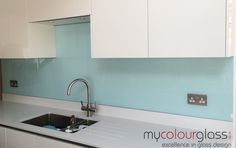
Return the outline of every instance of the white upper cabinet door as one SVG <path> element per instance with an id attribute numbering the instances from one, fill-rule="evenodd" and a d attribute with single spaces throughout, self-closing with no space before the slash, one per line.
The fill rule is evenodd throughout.
<path id="1" fill-rule="evenodd" d="M 28 21 L 27 0 L 0 0 L 0 29 L 1 33 L 0 34 L 0 58 L 47 58 L 56 57 L 55 40 L 55 35 L 54 28 L 52 25 L 33 23 L 29 23 Z"/>
<path id="2" fill-rule="evenodd" d="M 9 2 L 9 7 L 8 5 L 9 10 L 8 14 L 9 18 L 9 36 L 8 40 L 7 45 L 3 51 L 3 55 L 6 57 L 16 57 L 16 58 L 25 56 L 25 51 L 28 47 L 27 40 L 28 40 L 27 35 L 28 31 L 27 30 L 27 23 L 28 25 L 27 18 L 27 4 L 25 0 L 8 0 Z"/>
<path id="3" fill-rule="evenodd" d="M 91 30 L 92 43 L 91 52 L 92 58 L 138 58 L 147 57 L 148 55 L 147 27 L 147 0 L 92 0 Z"/>
<path id="4" fill-rule="evenodd" d="M 9 11 L 7 5 L 8 7 L 8 0 L 0 0 L 0 50 L 4 49 L 6 46 L 6 44 L 8 40 L 9 36 L 9 31 L 8 33 L 9 27 L 9 22 L 8 13 Z"/>
<path id="5" fill-rule="evenodd" d="M 91 11 L 91 0 L 28 0 L 29 14 L 29 21 L 32 22 L 49 20 L 65 18 L 72 17 L 88 15 L 90 15 Z"/>
<path id="6" fill-rule="evenodd" d="M 149 0 L 149 56 L 152 57 L 168 58 L 169 57 L 226 57 L 226 0 Z"/>

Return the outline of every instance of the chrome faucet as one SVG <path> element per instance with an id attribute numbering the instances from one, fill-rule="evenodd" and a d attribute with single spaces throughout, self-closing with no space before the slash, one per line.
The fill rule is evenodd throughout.
<path id="1" fill-rule="evenodd" d="M 90 89 L 88 83 L 85 79 L 79 78 L 80 79 L 76 79 L 71 82 L 68 87 L 67 91 L 67 95 L 70 96 L 71 92 L 71 90 L 74 84 L 78 82 L 83 82 L 81 83 L 85 84 L 87 92 L 87 104 L 88 105 L 84 106 L 82 100 L 81 102 L 81 106 L 82 104 L 81 110 L 86 111 L 87 111 L 87 117 L 91 117 L 92 116 L 92 112 L 95 112 L 96 110 L 96 103 L 95 106 L 92 105 L 91 100 L 90 93 Z"/>

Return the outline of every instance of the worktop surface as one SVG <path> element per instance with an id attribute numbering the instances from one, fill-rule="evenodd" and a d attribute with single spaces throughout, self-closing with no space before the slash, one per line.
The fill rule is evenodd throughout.
<path id="1" fill-rule="evenodd" d="M 0 125 L 22 130 L 38 134 L 56 138 L 77 143 L 96 147 L 109 148 L 142 148 L 146 147 L 151 148 L 159 148 L 163 147 L 162 143 L 180 143 L 178 144 L 197 142 L 196 140 L 179 140 L 173 139 L 174 137 L 170 140 L 160 138 L 159 132 L 167 132 L 169 131 L 175 134 L 182 131 L 186 132 L 190 132 L 194 130 L 189 129 L 185 129 L 172 126 L 167 126 L 159 124 L 155 124 L 147 122 L 143 122 L 118 118 L 95 115 L 88 119 L 99 121 L 99 122 L 76 133 L 71 134 L 49 129 L 34 126 L 22 123 L 21 122 L 29 119 L 49 113 L 64 115 L 68 115 L 69 116 L 74 115 L 81 118 L 87 118 L 83 112 L 76 112 L 47 107 L 25 104 L 4 101 L 0 103 Z M 148 135 L 144 136 L 145 131 L 150 132 L 155 136 L 150 136 L 148 140 Z M 230 139 L 222 141 L 225 142 L 230 142 Z M 171 137 L 173 135 L 168 135 Z"/>

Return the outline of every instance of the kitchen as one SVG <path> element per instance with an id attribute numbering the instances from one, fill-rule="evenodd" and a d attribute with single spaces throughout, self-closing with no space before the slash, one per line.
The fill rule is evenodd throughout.
<path id="1" fill-rule="evenodd" d="M 2 65 L 3 97 L 0 115 L 0 123 L 4 128 L 4 134 L 13 137 L 15 129 L 27 135 L 27 139 L 34 139 L 46 138 L 42 141 L 55 140 L 60 144 L 51 147 L 70 147 L 64 144 L 97 147 L 162 147 L 155 142 L 143 139 L 143 134 L 147 129 L 151 131 L 178 128 L 198 130 L 224 130 L 231 131 L 233 127 L 234 113 L 233 104 L 234 66 L 233 22 L 232 1 L 217 0 L 197 1 L 175 0 L 162 1 L 150 0 L 128 1 L 100 0 L 70 0 L 70 2 L 63 0 L 0 0 L 1 21 L 0 50 Z M 26 120 L 50 113 L 68 116 L 74 115 L 87 120 L 86 111 L 81 111 L 81 100 L 86 107 L 87 100 L 86 87 L 83 83 L 76 83 L 72 89 L 70 97 L 66 94 L 69 83 L 78 78 L 82 78 L 87 81 L 90 89 L 91 106 L 96 108 L 95 114 L 87 119 L 98 121 L 85 129 L 72 134 L 55 131 L 21 123 Z M 26 144 L 19 132 L 14 138 L 5 138 L 4 147 L 11 148 L 32 147 L 37 144 Z M 204 105 L 191 105 L 194 103 L 188 95 L 207 97 Z M 196 101 L 202 101 L 196 97 Z"/>

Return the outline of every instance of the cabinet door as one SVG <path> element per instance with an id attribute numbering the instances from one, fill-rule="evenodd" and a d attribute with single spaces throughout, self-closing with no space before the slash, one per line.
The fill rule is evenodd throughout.
<path id="1" fill-rule="evenodd" d="M 150 57 L 224 57 L 226 54 L 225 46 L 226 22 L 226 0 L 149 0 L 149 51 Z"/>
<path id="2" fill-rule="evenodd" d="M 6 142 L 5 133 L 5 129 L 6 128 L 0 127 L 0 148 L 6 148 Z"/>
<path id="3" fill-rule="evenodd" d="M 9 18 L 9 25 L 8 23 L 9 29 L 9 37 L 6 48 L 5 49 L 3 55 L 6 57 L 13 57 L 18 58 L 23 57 L 25 56 L 28 49 L 28 41 L 27 43 L 28 37 L 27 35 L 28 31 L 27 24 L 28 24 L 26 20 L 27 20 L 27 9 L 26 11 L 27 5 L 26 0 L 8 0 L 9 2 L 9 7 L 8 5 L 9 10 L 8 14 Z"/>
<path id="4" fill-rule="evenodd" d="M 15 130 L 9 129 L 8 128 L 6 132 L 7 138 L 7 148 L 87 148 L 83 146 L 82 146 L 72 145 L 74 144 L 67 143 L 49 138 L 44 137 L 31 134 Z"/>
<path id="5" fill-rule="evenodd" d="M 8 19 L 9 12 L 8 14 L 9 11 L 7 5 L 8 7 L 8 0 L 0 0 L 0 51 L 4 50 L 4 49 L 6 46 L 6 44 L 8 40 L 8 30 L 9 30 L 8 25 L 9 19 L 8 21 L 9 17 Z"/>
<path id="6" fill-rule="evenodd" d="M 8 129 L 6 130 L 7 144 L 7 148 L 36 148 L 36 144 L 35 146 L 36 141 L 35 140 L 35 136 L 30 134 L 14 130 L 10 129 Z"/>
<path id="7" fill-rule="evenodd" d="M 27 0 L 0 0 L 0 54 L 0 58 L 41 58 L 54 57 L 56 56 L 54 27 L 50 25 L 34 23 L 28 23 Z"/>
<path id="8" fill-rule="evenodd" d="M 91 42 L 92 47 L 91 49 L 92 58 L 131 58 L 146 57 L 148 56 L 147 27 L 147 0 L 92 0 L 91 30 L 92 44 Z"/>
<path id="9" fill-rule="evenodd" d="M 47 20 L 57 19 L 71 17 L 81 16 L 86 15 L 90 15 L 91 9 L 91 1 L 89 0 L 28 0 L 29 6 L 29 18 L 30 22 L 40 21 Z"/>
<path id="10" fill-rule="evenodd" d="M 74 145 L 69 143 L 62 142 L 60 141 L 47 138 L 38 136 L 34 137 L 36 138 L 36 144 L 37 148 L 86 148 L 86 147 Z"/>

